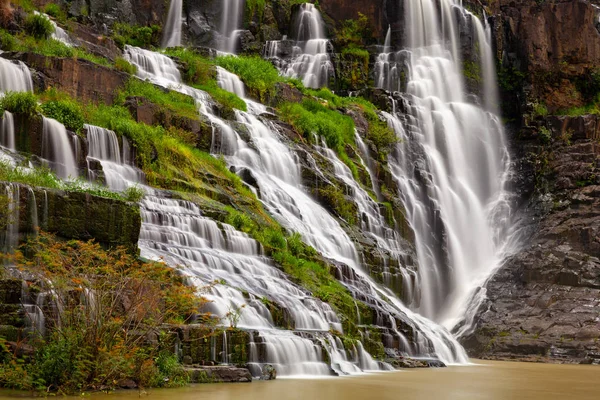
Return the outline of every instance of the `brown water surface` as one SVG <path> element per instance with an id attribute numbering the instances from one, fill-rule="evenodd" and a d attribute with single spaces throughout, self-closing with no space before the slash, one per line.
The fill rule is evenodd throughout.
<path id="1" fill-rule="evenodd" d="M 600 400 L 600 366 L 534 364 L 530 363 L 488 362 L 477 361 L 477 365 L 436 369 L 409 370 L 360 376 L 325 379 L 280 379 L 268 382 L 259 381 L 248 384 L 207 384 L 178 389 L 149 390 L 146 396 L 136 391 L 124 391 L 108 395 L 95 394 L 90 397 L 100 400 L 137 400 L 141 399 L 156 400 L 231 400 L 235 399 L 254 400 L 320 399 L 327 400 L 337 399 L 350 400 L 366 399 L 421 400 L 427 399 L 444 400 L 502 400 L 511 399 L 534 400 L 572 399 L 585 400 Z M 7 392 L 0 391 L 0 400 L 16 399 Z"/>

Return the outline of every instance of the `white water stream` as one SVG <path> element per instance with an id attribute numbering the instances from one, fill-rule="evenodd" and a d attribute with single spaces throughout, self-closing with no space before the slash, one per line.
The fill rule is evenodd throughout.
<path id="1" fill-rule="evenodd" d="M 379 56 L 376 71 L 376 82 L 381 87 L 390 90 L 400 90 L 400 70 L 407 67 L 407 92 L 402 109 L 409 109 L 407 114 L 385 114 L 389 124 L 401 140 L 390 163 L 414 232 L 419 265 L 419 296 L 413 300 L 419 312 L 450 329 L 460 326 L 459 333 L 470 328 L 474 301 L 480 301 L 485 293 L 478 289 L 498 266 L 509 249 L 510 211 L 507 184 L 510 162 L 502 125 L 495 112 L 497 100 L 494 64 L 489 37 L 480 21 L 452 0 L 414 0 L 406 3 L 407 49 L 397 53 L 384 53 Z M 478 45 L 483 84 L 482 93 L 485 107 L 468 103 L 462 72 L 463 65 L 459 51 L 459 24 L 470 24 Z"/>
<path id="2" fill-rule="evenodd" d="M 138 66 L 139 74 L 156 83 L 191 95 L 198 101 L 200 110 L 213 122 L 219 145 L 215 146 L 234 169 L 249 169 L 259 183 L 261 199 L 269 211 L 292 231 L 300 232 L 305 240 L 327 256 L 351 266 L 357 273 L 345 282 L 354 292 L 380 309 L 383 323 L 395 329 L 395 318 L 408 320 L 422 340 L 416 349 L 405 348 L 400 351 L 426 356 L 438 356 L 446 362 L 463 362 L 467 359 L 464 352 L 448 333 L 418 317 L 411 318 L 411 313 L 399 301 L 385 302 L 382 296 L 393 296 L 390 292 L 376 286 L 360 270 L 354 245 L 332 216 L 307 195 L 301 184 L 300 171 L 296 158 L 274 128 L 258 117 L 267 110 L 263 105 L 247 100 L 249 112 L 236 111 L 237 121 L 247 126 L 252 142 L 251 146 L 223 121 L 208 112 L 209 105 L 207 94 L 182 84 L 173 62 L 163 55 L 129 47 L 126 56 Z M 164 232 L 149 238 L 152 245 L 139 241 L 143 254 L 166 257 L 173 264 L 187 265 L 186 273 L 207 279 L 225 279 L 226 285 L 217 285 L 211 292 L 214 307 L 221 315 L 228 310 L 241 310 L 240 326 L 260 328 L 260 337 L 267 342 L 268 358 L 288 360 L 291 364 L 283 370 L 295 374 L 314 374 L 323 372 L 319 363 L 314 364 L 314 360 L 320 360 L 312 340 L 286 331 L 275 330 L 263 310 L 248 301 L 235 287 L 242 288 L 260 297 L 262 293 L 252 277 L 244 276 L 249 268 L 253 275 L 262 276 L 259 271 L 267 269 L 272 278 L 279 278 L 279 288 L 268 290 L 266 296 L 270 298 L 289 286 L 284 277 L 273 273 L 275 267 L 263 265 L 259 255 L 247 250 L 232 253 L 231 244 L 238 233 L 225 239 L 225 251 L 211 241 L 202 253 L 196 254 L 194 249 L 201 245 L 180 232 L 181 228 L 197 224 L 174 222 L 177 229 L 169 228 L 172 219 L 176 220 L 183 217 L 194 220 L 205 220 L 203 224 L 211 224 L 193 204 L 173 203 L 173 199 L 160 199 L 164 203 L 159 208 L 145 203 L 145 210 L 155 209 L 152 215 L 144 215 L 144 226 Z M 317 337 L 327 337 L 327 325 L 340 329 L 337 319 L 328 306 L 305 295 L 304 306 L 295 304 L 297 315 L 293 316 L 296 330 L 301 328 L 319 331 Z M 219 69 L 219 81 L 221 85 L 242 95 L 243 86 L 235 76 Z M 221 256 L 211 268 L 206 269 L 207 260 L 201 257 L 212 253 L 208 249 Z M 273 299 L 285 305 L 296 297 L 290 287 L 286 293 L 287 300 Z M 310 326 L 301 324 L 309 315 L 319 315 L 307 319 L 314 321 Z M 167 218 L 162 207 L 174 207 Z M 298 353 L 300 348 L 312 355 L 305 357 Z M 340 372 L 353 372 L 348 368 L 340 367 L 337 363 Z M 327 349 L 332 355 L 337 351 L 330 345 Z M 294 345 L 284 345 L 290 340 L 295 340 Z M 156 204 L 158 199 L 145 199 Z M 333 337 L 325 341 L 332 344 Z M 311 305 L 306 309 L 307 298 Z M 236 262 L 243 262 L 236 269 Z M 235 273 L 240 275 L 238 282 Z"/>
<path id="3" fill-rule="evenodd" d="M 220 34 L 218 49 L 226 53 L 236 54 L 237 50 L 240 29 L 242 24 L 242 20 L 245 6 L 245 0 L 223 0 L 223 9 L 219 32 Z"/>
<path id="4" fill-rule="evenodd" d="M 182 14 L 183 0 L 171 0 L 170 3 L 167 19 L 165 26 L 161 43 L 161 48 L 176 47 L 181 45 L 182 27 Z"/>
<path id="5" fill-rule="evenodd" d="M 291 61 L 277 60 L 280 70 L 284 76 L 301 79 L 306 87 L 317 88 L 328 86 L 335 74 L 329 53 L 331 45 L 325 34 L 324 24 L 320 13 L 313 3 L 302 4 L 291 29 L 291 37 L 296 40 Z M 278 53 L 279 41 L 271 41 L 266 44 L 267 48 L 266 55 L 270 58 L 276 58 Z"/>

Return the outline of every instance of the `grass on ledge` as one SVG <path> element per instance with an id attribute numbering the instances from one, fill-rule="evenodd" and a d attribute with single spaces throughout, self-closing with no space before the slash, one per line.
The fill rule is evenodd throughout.
<path id="1" fill-rule="evenodd" d="M 166 90 L 155 85 L 149 82 L 143 81 L 132 76 L 126 83 L 125 87 L 120 92 L 114 103 L 124 105 L 127 96 L 136 96 L 145 98 L 151 102 L 168 110 L 175 114 L 183 116 L 190 119 L 196 120 L 199 118 L 196 104 L 193 98 L 172 90 Z"/>
<path id="2" fill-rule="evenodd" d="M 269 95 L 274 93 L 276 83 L 284 81 L 284 78 L 280 76 L 278 71 L 269 61 L 265 60 L 258 56 L 221 56 L 214 59 L 217 65 L 237 75 L 255 95 L 260 100 L 264 100 Z"/>
<path id="3" fill-rule="evenodd" d="M 90 194 L 96 196 L 118 200 L 127 200 L 121 193 L 114 192 L 103 186 L 94 185 L 81 179 L 70 181 L 61 181 L 48 167 L 26 168 L 16 167 L 5 161 L 0 161 L 0 181 L 19 183 L 35 187 L 64 190 L 64 191 Z"/>

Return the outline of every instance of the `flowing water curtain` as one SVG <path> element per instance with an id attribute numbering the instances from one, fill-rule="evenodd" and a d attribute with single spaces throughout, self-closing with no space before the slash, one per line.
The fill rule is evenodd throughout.
<path id="1" fill-rule="evenodd" d="M 406 115 L 387 114 L 389 123 L 401 140 L 391 164 L 415 237 L 419 266 L 420 297 L 414 304 L 420 304 L 418 311 L 449 328 L 469 329 L 471 315 L 466 314 L 477 290 L 498 266 L 509 249 L 510 211 L 507 186 L 510 164 L 503 128 L 496 114 L 497 92 L 489 32 L 477 18 L 462 8 L 456 13 L 457 5 L 451 0 L 442 0 L 438 4 L 431 0 L 405 1 L 405 50 L 393 53 L 388 45 L 377 61 L 376 82 L 380 87 L 390 90 L 407 90 L 402 100 Z M 479 51 L 484 107 L 468 102 L 468 94 L 465 89 L 459 32 L 462 25 L 472 29 Z"/>
<path id="2" fill-rule="evenodd" d="M 182 16 L 183 0 L 171 0 L 168 14 L 161 42 L 161 48 L 176 47 L 181 46 L 182 30 Z"/>
<path id="3" fill-rule="evenodd" d="M 217 47 L 222 52 L 234 54 L 238 51 L 239 37 L 240 30 L 242 27 L 242 20 L 245 7 L 245 0 L 222 0 L 223 2 L 222 19 L 219 28 L 219 34 L 220 36 Z"/>
<path id="4" fill-rule="evenodd" d="M 314 4 L 304 3 L 300 7 L 292 23 L 291 31 L 291 37 L 294 41 L 291 54 L 281 54 L 283 49 L 289 46 L 283 45 L 288 40 L 278 41 L 268 41 L 265 47 L 265 57 L 271 59 L 284 76 L 301 79 L 306 87 L 317 88 L 328 86 L 335 78 L 334 68 L 331 59 L 332 46 L 326 34 L 323 20 L 320 13 Z"/>

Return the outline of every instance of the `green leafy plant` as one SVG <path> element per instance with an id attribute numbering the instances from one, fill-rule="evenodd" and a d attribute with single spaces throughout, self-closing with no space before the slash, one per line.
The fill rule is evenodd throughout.
<path id="1" fill-rule="evenodd" d="M 54 31 L 54 27 L 52 23 L 46 16 L 39 14 L 31 14 L 26 18 L 24 26 L 27 33 L 37 39 L 46 39 L 50 37 Z"/>
<path id="2" fill-rule="evenodd" d="M 30 116 L 36 115 L 40 112 L 40 108 L 37 97 L 33 93 L 25 92 L 7 92 L 0 100 L 0 109 L 6 110 L 18 114 L 22 114 Z"/>
<path id="3" fill-rule="evenodd" d="M 126 200 L 133 202 L 139 202 L 145 195 L 145 191 L 141 188 L 138 186 L 130 186 L 125 190 L 123 194 Z"/>
<path id="4" fill-rule="evenodd" d="M 154 47 L 158 47 L 161 39 L 162 29 L 159 25 L 145 26 L 133 26 L 129 24 L 121 23 L 115 23 L 112 28 L 113 30 L 113 38 L 117 45 L 122 48 L 126 45 L 147 48 Z"/>
<path id="5" fill-rule="evenodd" d="M 59 21 L 63 22 L 66 21 L 66 14 L 62 8 L 57 4 L 53 3 L 48 3 L 44 8 L 44 13 L 48 15 L 53 17 Z"/>
<path id="6" fill-rule="evenodd" d="M 41 106 L 42 113 L 47 117 L 55 119 L 63 124 L 69 130 L 75 132 L 80 132 L 84 125 L 84 118 L 82 109 L 79 103 L 70 99 L 68 100 L 53 100 L 45 102 Z"/>

